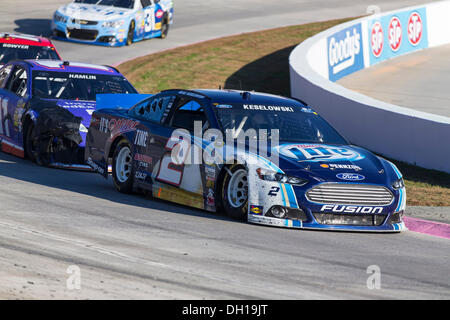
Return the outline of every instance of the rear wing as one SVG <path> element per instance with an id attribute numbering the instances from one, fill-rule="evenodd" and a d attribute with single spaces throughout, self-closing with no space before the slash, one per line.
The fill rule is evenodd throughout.
<path id="1" fill-rule="evenodd" d="M 96 110 L 105 109 L 129 109 L 141 101 L 152 96 L 152 94 L 96 94 Z"/>

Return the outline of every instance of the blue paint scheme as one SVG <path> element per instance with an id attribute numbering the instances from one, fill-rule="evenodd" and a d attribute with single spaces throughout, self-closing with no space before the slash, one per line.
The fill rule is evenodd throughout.
<path id="1" fill-rule="evenodd" d="M 133 36 L 133 42 L 162 36 L 161 27 L 164 22 L 171 26 L 173 22 L 174 9 L 172 0 L 151 1 L 131 0 L 135 3 L 132 8 L 122 8 L 118 7 L 74 2 L 61 7 L 54 13 L 51 28 L 56 39 L 69 41 L 77 43 L 93 44 L 104 46 L 118 47 L 125 46 L 130 28 L 134 23 Z M 142 7 L 145 2 L 146 7 Z"/>
<path id="2" fill-rule="evenodd" d="M 81 123 L 86 127 L 86 131 L 90 124 L 91 116 L 96 107 L 96 101 L 88 101 L 57 99 L 45 99 L 34 95 L 32 90 L 33 82 L 32 71 L 47 71 L 89 75 L 99 75 L 118 76 L 123 77 L 116 69 L 105 66 L 100 66 L 77 63 L 65 63 L 61 61 L 39 60 L 41 61 L 28 60 L 24 61 L 14 61 L 5 65 L 4 68 L 11 67 L 13 71 L 17 68 L 21 68 L 25 70 L 26 74 L 26 81 L 27 85 L 25 94 L 19 95 L 3 87 L 7 84 L 12 73 L 0 83 L 0 119 L 2 123 L 0 127 L 0 143 L 5 144 L 14 149 L 14 151 L 7 151 L 21 157 L 25 157 L 24 150 L 26 130 L 26 125 L 30 121 L 36 124 L 39 117 L 39 109 L 43 107 L 48 108 L 62 108 L 67 110 L 75 116 L 81 118 Z M 86 132 L 80 131 L 80 134 L 83 141 L 79 144 L 79 149 L 84 149 L 85 143 Z M 84 163 L 73 163 L 75 164 L 85 164 Z M 130 83 L 131 88 L 134 90 Z"/>
<path id="3" fill-rule="evenodd" d="M 406 229 L 403 222 L 389 222 L 392 216 L 402 203 L 403 189 L 396 190 L 391 185 L 402 176 L 397 168 L 388 161 L 360 147 L 348 144 L 341 145 L 309 144 L 321 152 L 321 158 L 312 150 L 306 154 L 293 149 L 297 146 L 308 146 L 297 142 L 281 141 L 278 150 L 281 150 L 278 165 L 258 156 L 258 160 L 267 168 L 291 176 L 308 180 L 308 183 L 302 186 L 279 183 L 278 187 L 287 193 L 281 199 L 279 205 L 302 209 L 308 218 L 304 221 L 284 219 L 280 219 L 276 225 L 295 228 L 362 231 L 383 231 L 398 232 Z M 203 107 L 211 128 L 220 128 L 215 108 L 240 103 L 247 103 L 242 92 L 227 90 L 167 90 L 146 99 L 127 110 L 110 108 L 94 111 L 87 139 L 85 159 L 96 165 L 107 178 L 107 166 L 118 140 L 125 139 L 132 147 L 132 159 L 137 154 L 152 157 L 152 164 L 144 170 L 140 166 L 139 161 L 133 161 L 133 172 L 143 172 L 154 179 L 134 180 L 134 185 L 151 191 L 154 184 L 161 182 L 154 178 L 161 168 L 155 167 L 168 151 L 166 145 L 175 129 L 167 121 L 173 114 L 178 101 L 195 98 Z M 329 183 L 352 184 L 380 186 L 389 190 L 393 196 L 393 201 L 375 213 L 385 215 L 386 219 L 379 225 L 370 226 L 358 225 L 332 225 L 320 224 L 315 220 L 313 212 L 320 212 L 325 203 L 316 203 L 307 199 L 306 192 L 316 186 Z M 251 103 L 256 105 L 279 106 L 291 106 L 295 108 L 306 108 L 305 112 L 315 112 L 299 101 L 272 95 L 251 92 Z M 161 117 L 160 121 L 147 121 L 136 112 L 141 106 L 152 105 L 156 101 L 160 101 L 173 97 L 173 101 L 169 108 L 168 117 Z M 143 147 L 136 144 L 138 130 L 148 133 L 147 145 Z M 346 181 L 339 178 L 339 173 L 350 173 L 358 176 L 357 181 Z M 258 215 L 258 223 L 273 225 L 277 219 Z M 112 123 L 116 124 L 120 122 L 125 130 L 117 132 L 107 129 Z M 205 149 L 211 143 L 197 138 L 195 144 Z M 202 193 L 206 200 L 207 188 L 203 187 Z M 200 164 L 200 172 L 204 171 L 205 164 Z M 216 194 L 219 190 L 217 184 L 213 187 Z M 219 172 L 223 170 L 224 165 L 218 165 Z M 202 175 L 203 186 L 208 182 Z M 261 202 L 248 205 L 262 206 Z M 353 172 L 350 168 L 357 168 L 357 172 Z M 134 130 L 126 130 L 133 126 Z M 363 213 L 353 213 L 358 216 Z"/>
<path id="4" fill-rule="evenodd" d="M 98 94 L 96 97 L 96 104 L 95 109 L 97 110 L 109 108 L 128 109 L 132 107 L 139 102 L 143 100 L 152 96 L 151 94 L 136 94 L 132 95 L 126 94 Z"/>

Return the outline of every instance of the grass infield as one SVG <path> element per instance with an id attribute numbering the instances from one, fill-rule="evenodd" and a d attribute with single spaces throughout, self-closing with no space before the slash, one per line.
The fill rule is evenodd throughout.
<path id="1" fill-rule="evenodd" d="M 153 54 L 123 63 L 118 68 L 135 86 L 141 92 L 155 93 L 167 89 L 218 88 L 252 90 L 286 96 L 290 96 L 289 69 L 288 60 L 290 52 L 301 42 L 315 34 L 352 19 L 341 19 L 337 20 L 300 25 L 244 34 L 222 38 Z M 398 161 L 392 160 L 404 175 L 407 192 L 407 205 L 436 206 L 450 206 L 450 174 L 437 171 L 424 169 Z"/>

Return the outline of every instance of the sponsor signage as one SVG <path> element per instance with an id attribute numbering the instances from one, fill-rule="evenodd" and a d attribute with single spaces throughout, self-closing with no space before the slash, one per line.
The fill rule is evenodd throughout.
<path id="1" fill-rule="evenodd" d="M 414 10 L 404 11 L 379 17 L 368 21 L 369 50 L 370 64 L 372 65 L 391 58 L 420 49 L 428 47 L 428 41 L 426 15 L 426 8 L 419 8 Z"/>
<path id="2" fill-rule="evenodd" d="M 318 145 L 310 144 L 286 144 L 274 148 L 282 155 L 294 159 L 300 162 L 303 161 L 310 161 L 314 162 L 325 161 L 357 161 L 366 158 L 361 154 L 349 148 L 338 146 L 332 146 L 317 144 Z"/>
<path id="3" fill-rule="evenodd" d="M 328 37 L 327 41 L 328 51 L 328 60 L 329 80 L 335 81 L 349 74 L 364 68 L 364 59 L 361 22 L 338 32 Z"/>

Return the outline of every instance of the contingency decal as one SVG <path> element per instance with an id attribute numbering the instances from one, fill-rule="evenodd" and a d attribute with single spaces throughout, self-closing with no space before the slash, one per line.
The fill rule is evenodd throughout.
<path id="1" fill-rule="evenodd" d="M 318 144 L 285 144 L 275 148 L 280 154 L 285 156 L 300 161 L 311 161 L 315 162 L 322 161 L 356 161 L 364 159 L 365 157 L 359 153 L 349 148 L 345 147 L 337 146 L 333 146 Z"/>

